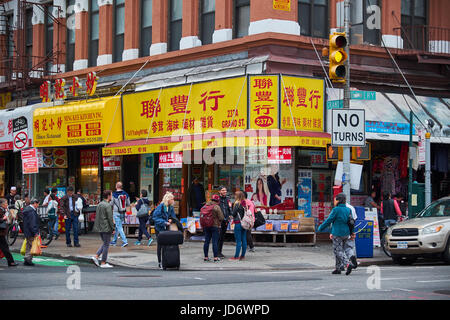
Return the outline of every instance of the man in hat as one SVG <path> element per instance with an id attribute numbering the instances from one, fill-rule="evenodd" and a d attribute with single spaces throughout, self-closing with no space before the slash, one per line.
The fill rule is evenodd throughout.
<path id="1" fill-rule="evenodd" d="M 15 197 L 17 193 L 17 190 L 15 186 L 12 186 L 9 194 L 5 196 L 5 200 L 6 199 L 8 203 L 8 207 L 10 206 L 14 206 L 15 204 Z"/>

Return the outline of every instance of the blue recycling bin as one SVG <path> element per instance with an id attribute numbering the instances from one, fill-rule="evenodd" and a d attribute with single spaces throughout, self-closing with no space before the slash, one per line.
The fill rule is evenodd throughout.
<path id="1" fill-rule="evenodd" d="M 365 208 L 363 207 L 355 206 L 356 216 L 357 214 L 357 219 L 361 220 L 365 220 Z"/>
<path id="2" fill-rule="evenodd" d="M 354 231 L 356 235 L 355 241 L 357 258 L 373 258 L 373 221 L 365 220 L 359 220 L 359 219 L 355 221 L 355 226 Z"/>

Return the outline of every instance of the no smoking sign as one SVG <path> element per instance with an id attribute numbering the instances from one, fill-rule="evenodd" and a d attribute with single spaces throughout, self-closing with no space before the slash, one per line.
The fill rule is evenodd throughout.
<path id="1" fill-rule="evenodd" d="M 23 131 L 19 132 L 14 136 L 14 148 L 18 150 L 20 150 L 26 147 L 27 146 L 28 138 L 27 133 Z"/>
<path id="2" fill-rule="evenodd" d="M 13 120 L 13 143 L 14 151 L 19 151 L 23 149 L 28 147 L 28 123 L 26 118 L 24 117 L 20 117 Z"/>

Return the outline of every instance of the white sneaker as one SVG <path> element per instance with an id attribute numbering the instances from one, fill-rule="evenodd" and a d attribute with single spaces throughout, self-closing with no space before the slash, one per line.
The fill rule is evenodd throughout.
<path id="1" fill-rule="evenodd" d="M 93 255 L 92 259 L 94 263 L 97 267 L 100 267 L 99 260 L 94 256 Z"/>
<path id="2" fill-rule="evenodd" d="M 100 268 L 113 268 L 113 266 L 107 263 L 103 264 L 102 265 L 101 263 Z"/>

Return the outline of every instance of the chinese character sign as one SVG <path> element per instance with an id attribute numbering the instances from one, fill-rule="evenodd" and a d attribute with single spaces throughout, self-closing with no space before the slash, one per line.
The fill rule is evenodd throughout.
<path id="1" fill-rule="evenodd" d="M 222 131 L 247 128 L 247 86 L 245 77 L 207 82 L 171 88 L 153 90 L 125 95 L 123 97 L 124 131 L 126 140 L 189 134 L 217 131 Z"/>
<path id="2" fill-rule="evenodd" d="M 278 129 L 278 76 L 249 76 L 250 90 L 249 97 L 250 119 L 250 129 Z"/>
<path id="3" fill-rule="evenodd" d="M 323 132 L 324 128 L 324 123 L 323 119 L 324 111 L 324 81 L 319 79 L 302 78 L 287 76 L 282 76 L 282 81 L 280 81 L 281 99 L 281 124 L 280 128 L 286 130 L 314 131 Z"/>

